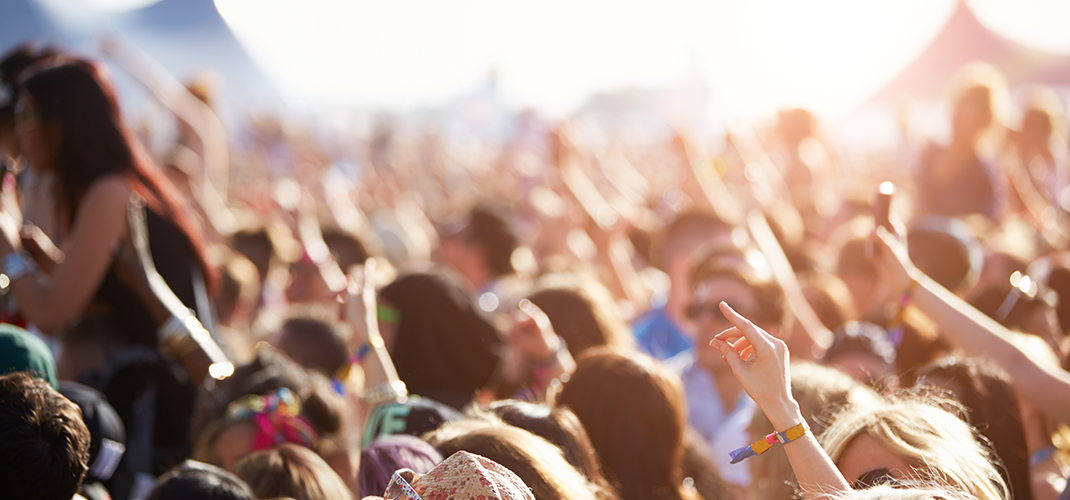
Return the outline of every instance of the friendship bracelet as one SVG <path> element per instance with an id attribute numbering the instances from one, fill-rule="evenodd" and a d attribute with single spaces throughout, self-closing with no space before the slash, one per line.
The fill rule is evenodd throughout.
<path id="1" fill-rule="evenodd" d="M 365 357 L 371 349 L 371 344 L 365 341 L 351 358 L 351 364 L 360 364 Z"/>
<path id="2" fill-rule="evenodd" d="M 731 460 L 730 464 L 736 464 L 748 458 L 762 454 L 767 451 L 776 443 L 786 444 L 798 439 L 807 433 L 809 429 L 804 419 L 804 421 L 794 426 L 783 432 L 773 432 L 745 447 L 730 452 Z"/>
<path id="3" fill-rule="evenodd" d="M 1049 444 L 1035 451 L 1030 457 L 1029 464 L 1030 468 L 1033 468 L 1043 463 L 1052 457 L 1057 450 L 1055 446 Z"/>
<path id="4" fill-rule="evenodd" d="M 912 299 L 914 293 L 919 285 L 917 279 L 911 278 L 904 293 L 900 298 L 898 304 L 898 308 L 895 315 L 889 323 L 888 328 L 889 339 L 895 348 L 899 348 L 903 338 L 904 326 L 904 318 L 906 309 Z"/>
<path id="5" fill-rule="evenodd" d="M 404 401 L 408 394 L 406 386 L 403 381 L 398 380 L 391 382 L 387 382 L 371 388 L 366 389 L 362 398 L 369 407 L 373 407 L 388 401 L 396 400 L 400 400 Z"/>

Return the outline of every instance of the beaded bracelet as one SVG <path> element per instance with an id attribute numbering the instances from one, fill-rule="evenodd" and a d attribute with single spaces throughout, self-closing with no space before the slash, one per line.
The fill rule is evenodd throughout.
<path id="1" fill-rule="evenodd" d="M 889 339 L 895 348 L 899 348 L 903 338 L 905 316 L 907 308 L 919 283 L 916 279 L 911 278 L 906 289 L 898 302 L 898 308 L 895 315 L 889 323 L 888 327 Z"/>
<path id="2" fill-rule="evenodd" d="M 388 401 L 402 399 L 406 398 L 408 394 L 406 386 L 403 381 L 397 380 L 398 381 L 388 382 L 365 390 L 364 394 L 362 398 L 366 404 L 373 407 Z"/>
<path id="3" fill-rule="evenodd" d="M 762 454 L 767 451 L 776 443 L 786 444 L 798 439 L 807 433 L 810 430 L 804 421 L 783 432 L 773 432 L 745 447 L 730 452 L 731 460 L 730 464 L 736 464 L 748 458 Z"/>
<path id="4" fill-rule="evenodd" d="M 182 358 L 197 349 L 206 337 L 210 339 L 210 335 L 201 324 L 192 311 L 188 310 L 184 316 L 173 316 L 157 330 L 158 348 L 165 355 L 174 359 Z"/>

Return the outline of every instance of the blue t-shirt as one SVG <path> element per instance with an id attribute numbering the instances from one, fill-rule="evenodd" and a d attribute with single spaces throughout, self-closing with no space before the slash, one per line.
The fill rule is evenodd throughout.
<path id="1" fill-rule="evenodd" d="M 634 320 L 631 326 L 639 349 L 657 359 L 665 360 L 692 348 L 694 340 L 688 335 L 672 320 L 663 307 L 659 307 L 647 311 Z"/>

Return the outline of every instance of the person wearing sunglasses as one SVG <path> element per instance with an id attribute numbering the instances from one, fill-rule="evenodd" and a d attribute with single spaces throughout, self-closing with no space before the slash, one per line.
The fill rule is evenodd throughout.
<path id="1" fill-rule="evenodd" d="M 723 357 L 721 362 L 730 367 L 731 372 L 765 415 L 775 431 L 751 444 L 731 452 L 730 456 L 735 467 L 754 456 L 766 453 L 785 453 L 798 482 L 803 500 L 834 499 L 867 500 L 922 500 L 1006 499 L 1008 495 L 998 496 L 978 495 L 922 477 L 907 477 L 896 483 L 881 480 L 887 474 L 892 474 L 891 468 L 884 464 L 863 469 L 859 475 L 841 473 L 841 470 L 817 440 L 792 393 L 790 384 L 791 378 L 788 348 L 784 341 L 772 335 L 722 301 L 718 308 L 731 326 L 715 336 L 708 344 Z M 834 430 L 830 428 L 823 433 L 823 440 Z M 1003 484 L 993 469 L 991 477 Z M 933 410 L 955 417 L 933 406 Z M 869 489 L 865 481 L 876 484 Z M 883 405 L 871 405 L 879 409 Z"/>
<path id="2" fill-rule="evenodd" d="M 747 253 L 734 249 L 712 249 L 692 270 L 692 294 L 686 312 L 695 340 L 695 347 L 668 360 L 666 364 L 680 375 L 686 394 L 689 424 L 706 440 L 719 471 L 725 480 L 741 489 L 748 487 L 750 480 L 747 466 L 728 467 L 727 452 L 746 444 L 746 429 L 752 419 L 754 403 L 721 359 L 721 354 L 709 345 L 714 336 L 732 326 L 718 310 L 718 303 L 728 299 L 767 331 L 779 337 L 784 317 L 781 289 L 748 260 Z"/>

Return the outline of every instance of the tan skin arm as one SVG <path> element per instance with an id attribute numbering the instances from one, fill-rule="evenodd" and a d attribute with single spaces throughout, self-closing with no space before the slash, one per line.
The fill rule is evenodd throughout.
<path id="1" fill-rule="evenodd" d="M 82 198 L 77 215 L 63 245 L 64 261 L 55 265 L 50 281 L 37 276 L 26 275 L 15 280 L 11 287 L 24 317 L 45 334 L 53 335 L 76 320 L 90 301 L 111 265 L 115 250 L 127 233 L 126 210 L 133 190 L 122 176 L 107 176 L 95 182 Z M 22 249 L 18 232 L 12 233 L 4 223 L 4 238 L 0 238 L 0 254 L 5 255 Z"/>
<path id="2" fill-rule="evenodd" d="M 992 360 L 1009 374 L 1019 395 L 1041 411 L 1063 423 L 1070 423 L 1070 374 L 1062 370 L 1051 370 L 1035 362 L 1011 340 L 1007 329 L 938 284 L 915 267 L 909 259 L 905 246 L 883 228 L 878 228 L 873 236 L 874 262 L 884 279 L 896 290 L 907 290 L 912 279 L 918 283 L 912 294 L 912 304 L 936 322 L 944 339 L 954 346 L 973 356 L 983 356 Z"/>
<path id="3" fill-rule="evenodd" d="M 353 327 L 353 335 L 351 339 L 351 349 L 356 350 L 366 343 L 371 346 L 368 352 L 361 360 L 364 373 L 364 384 L 366 389 L 397 381 L 399 377 L 388 352 L 379 329 L 377 314 L 377 302 L 374 280 L 376 264 L 374 259 L 370 259 L 364 264 L 362 273 L 355 277 L 350 277 L 350 282 L 344 293 L 344 312 L 346 319 Z M 367 408 L 368 412 L 374 408 Z"/>
<path id="4" fill-rule="evenodd" d="M 791 395 L 790 382 L 789 353 L 785 343 L 761 329 L 729 307 L 725 302 L 721 302 L 720 308 L 725 317 L 735 326 L 717 335 L 711 343 L 722 355 L 746 391 L 762 410 L 778 432 L 783 432 L 804 421 L 798 404 Z M 782 446 L 787 456 L 801 488 L 804 500 L 812 500 L 830 498 L 842 498 L 852 489 L 811 432 L 807 432 L 803 436 Z M 766 453 L 772 453 L 780 451 L 773 449 Z"/>

